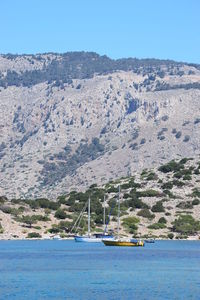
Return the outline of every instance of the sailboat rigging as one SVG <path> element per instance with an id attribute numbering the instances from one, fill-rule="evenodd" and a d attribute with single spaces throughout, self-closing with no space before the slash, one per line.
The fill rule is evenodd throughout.
<path id="1" fill-rule="evenodd" d="M 87 235 L 82 236 L 76 235 L 74 237 L 75 241 L 78 242 L 102 242 L 103 238 L 104 239 L 108 240 L 106 239 L 112 240 L 114 236 L 106 234 L 106 231 L 107 225 L 105 225 L 105 195 L 104 198 L 104 217 L 103 215 L 104 230 L 103 234 L 95 234 L 91 235 L 91 200 L 89 196 L 88 203 L 88 230 Z M 85 209 L 83 209 L 78 218 L 80 220 L 74 224 L 80 224 L 80 221 L 83 215 Z M 84 205 L 84 208 L 86 207 Z M 74 229 L 75 225 L 73 228 Z"/>
<path id="2" fill-rule="evenodd" d="M 119 234 L 120 228 L 120 186 L 119 184 L 118 201 L 118 212 L 117 229 L 117 236 L 113 239 L 112 240 L 104 239 L 102 240 L 105 245 L 108 246 L 144 246 L 144 242 L 139 240 L 139 241 L 131 239 L 121 239 Z"/>

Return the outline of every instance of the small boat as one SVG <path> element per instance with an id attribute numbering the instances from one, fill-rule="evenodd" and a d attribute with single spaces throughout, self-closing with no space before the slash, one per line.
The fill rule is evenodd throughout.
<path id="1" fill-rule="evenodd" d="M 60 240 L 61 239 L 60 235 L 53 235 L 52 238 L 54 240 Z"/>
<path id="2" fill-rule="evenodd" d="M 99 233 L 93 234 L 91 236 L 90 223 L 90 198 L 89 196 L 88 203 L 88 231 L 87 235 L 82 236 L 76 235 L 74 236 L 74 240 L 77 242 L 84 242 L 95 243 L 102 242 L 103 238 L 105 240 L 112 240 L 114 237 L 111 235 L 107 234 L 105 229 L 103 234 L 97 234 Z M 106 229 L 105 225 L 105 196 L 104 199 L 104 226 Z"/>
<path id="3" fill-rule="evenodd" d="M 147 239 L 146 238 L 145 243 L 155 243 L 155 239 Z"/>
<path id="4" fill-rule="evenodd" d="M 144 246 L 144 241 L 132 239 L 127 239 L 123 238 L 123 239 L 119 237 L 120 219 L 120 187 L 119 185 L 119 189 L 118 206 L 118 222 L 117 233 L 117 237 L 111 240 L 105 239 L 102 240 L 104 244 L 104 245 L 109 246 L 121 246 L 132 247 L 137 246 L 139 247 Z"/>

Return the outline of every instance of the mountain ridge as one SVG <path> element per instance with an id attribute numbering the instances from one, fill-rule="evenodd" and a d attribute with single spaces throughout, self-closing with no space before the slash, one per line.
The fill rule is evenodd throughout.
<path id="1" fill-rule="evenodd" d="M 195 157 L 199 154 L 200 96 L 200 71 L 198 65 L 179 63 L 168 61 L 164 64 L 150 63 L 137 64 L 130 70 L 130 64 L 121 64 L 127 70 L 104 72 L 110 70 L 106 64 L 108 58 L 103 57 L 103 67 L 98 63 L 93 65 L 91 54 L 84 53 L 85 63 L 83 67 L 76 63 L 81 61 L 80 53 L 76 52 L 74 59 L 69 58 L 67 53 L 63 62 L 61 56 L 46 54 L 38 59 L 23 56 L 8 58 L 0 56 L 0 102 L 1 106 L 0 135 L 0 163 L 1 177 L 0 194 L 5 194 L 11 197 L 43 196 L 54 197 L 77 186 L 82 190 L 94 183 L 102 184 L 111 179 L 130 174 L 147 167 L 153 167 L 174 158 L 183 157 Z M 100 69 L 100 75 L 94 72 L 96 66 Z M 92 53 L 98 59 L 102 57 Z M 79 78 L 73 78 L 76 74 Z"/>

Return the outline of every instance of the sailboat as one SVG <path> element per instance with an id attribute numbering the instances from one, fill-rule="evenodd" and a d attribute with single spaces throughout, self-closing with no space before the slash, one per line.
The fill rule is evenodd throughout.
<path id="1" fill-rule="evenodd" d="M 90 204 L 91 200 L 89 196 L 88 205 L 88 231 L 87 235 L 81 236 L 77 236 L 79 235 L 74 236 L 75 241 L 78 242 L 92 242 L 90 243 L 102 242 L 103 238 L 105 240 L 112 240 L 114 236 L 106 234 L 105 229 L 103 233 L 104 234 L 91 234 L 90 223 L 90 217 L 91 213 L 90 208 Z M 105 195 L 104 198 L 104 228 L 106 228 L 105 225 Z M 82 213 L 84 212 L 83 210 Z"/>
<path id="2" fill-rule="evenodd" d="M 120 221 L 120 185 L 119 187 L 118 205 L 118 221 L 117 232 L 117 236 L 113 239 L 112 240 L 106 239 L 102 239 L 103 243 L 107 246 L 131 246 L 129 247 L 138 246 L 144 246 L 144 242 L 140 240 L 130 239 L 123 239 L 119 237 Z"/>

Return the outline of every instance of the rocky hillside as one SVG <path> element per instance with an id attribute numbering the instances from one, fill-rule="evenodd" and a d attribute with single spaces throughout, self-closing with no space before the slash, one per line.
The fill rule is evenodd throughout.
<path id="1" fill-rule="evenodd" d="M 134 175 L 136 171 L 141 171 L 145 168 L 155 167 L 172 159 L 184 157 L 197 157 L 199 153 L 200 139 L 200 66 L 198 65 L 151 59 L 142 60 L 134 59 L 128 59 L 112 60 L 105 56 L 100 56 L 94 53 L 74 52 L 63 54 L 56 54 L 52 53 L 36 55 L 0 55 L 0 195 L 5 195 L 10 198 L 45 197 L 53 198 L 75 189 L 83 190 L 94 183 L 101 185 L 113 179 Z"/>
<path id="2" fill-rule="evenodd" d="M 91 223 L 93 232 L 102 232 L 104 196 L 106 200 L 106 223 L 108 219 L 110 213 L 110 221 L 107 229 L 116 233 L 117 225 L 117 202 L 119 198 L 118 189 L 120 184 L 121 191 L 120 196 L 121 215 L 120 228 L 120 234 L 123 236 L 146 238 L 151 237 L 177 239 L 181 238 L 198 239 L 200 235 L 200 160 L 197 159 L 185 158 L 178 161 L 172 161 L 155 169 L 145 169 L 141 172 L 137 172 L 134 176 L 122 178 L 108 183 L 100 187 L 94 184 L 84 192 L 72 191 L 68 194 L 60 196 L 53 201 L 43 198 L 33 200 L 29 199 L 15 199 L 9 200 L 4 197 L 0 197 L 0 239 L 27 238 L 49 238 L 59 234 L 63 239 L 73 233 L 85 233 L 87 230 L 87 207 L 89 195 L 91 199 Z M 76 229 L 72 229 L 81 211 L 85 212 Z"/>

